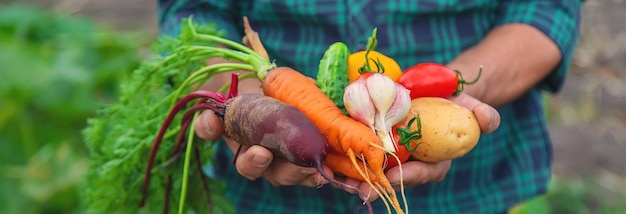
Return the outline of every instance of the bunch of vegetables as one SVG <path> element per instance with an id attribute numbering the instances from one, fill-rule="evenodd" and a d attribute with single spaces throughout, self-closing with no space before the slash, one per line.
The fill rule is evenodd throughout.
<path id="1" fill-rule="evenodd" d="M 206 176 L 197 176 L 205 196 L 193 199 L 204 198 L 204 205 L 190 203 L 186 197 L 190 174 L 202 174 L 202 157 L 210 157 L 213 143 L 195 144 L 192 123 L 200 111 L 210 109 L 222 118 L 226 136 L 234 139 L 242 145 L 261 145 L 271 150 L 274 154 L 300 166 L 317 168 L 321 175 L 332 183 L 358 192 L 358 189 L 331 178 L 321 169 L 325 164 L 337 174 L 361 180 L 368 183 L 385 204 L 390 214 L 392 208 L 399 214 L 409 209 L 405 198 L 403 209 L 394 190 L 385 175 L 385 168 L 390 165 L 388 160 L 391 156 L 399 166 L 411 156 L 423 161 L 440 161 L 455 158 L 469 151 L 477 141 L 480 131 L 472 113 L 443 98 L 414 98 L 410 96 L 414 88 L 408 88 L 399 81 L 404 75 L 398 66 L 383 64 L 394 61 L 375 51 L 376 41 L 374 32 L 365 52 L 351 54 L 346 45 L 340 42 L 332 43 L 320 62 L 317 80 L 313 81 L 293 68 L 278 66 L 269 59 L 258 36 L 250 27 L 244 17 L 246 35 L 243 44 L 225 39 L 211 26 L 194 24 L 191 19 L 185 19 L 180 37 L 162 39 L 161 46 L 169 55 L 146 65 L 135 72 L 134 78 L 124 89 L 124 95 L 117 105 L 105 109 L 100 118 L 92 120 L 86 134 L 91 143 L 92 152 L 106 159 L 90 169 L 93 187 L 102 183 L 97 176 L 109 173 L 112 167 L 122 167 L 127 177 L 118 172 L 118 188 L 142 191 L 140 196 L 134 192 L 108 204 L 98 204 L 94 199 L 111 195 L 92 195 L 91 205 L 101 210 L 110 210 L 122 204 L 137 203 L 139 211 L 155 210 L 155 205 L 161 204 L 164 212 L 172 210 L 171 189 L 180 191 L 177 209 L 179 213 L 192 209 L 196 211 L 209 210 L 232 211 L 232 206 L 214 203 L 222 197 Z M 198 90 L 199 85 L 216 74 L 235 70 L 250 72 L 233 76 L 231 83 L 223 87 L 221 92 L 229 88 L 227 95 L 214 91 Z M 257 78 L 262 82 L 264 96 L 237 93 L 238 79 Z M 101 154 L 111 147 L 121 147 L 111 137 L 123 137 L 136 139 L 136 144 L 112 152 L 118 154 Z M 125 164 L 126 159 L 139 159 L 149 152 L 143 175 L 137 175 L 138 166 Z M 239 61 L 235 63 L 203 64 L 206 59 L 216 57 Z M 135 112 L 146 118 L 140 121 L 124 121 L 123 117 Z M 182 175 L 173 173 L 179 163 L 175 160 L 183 156 Z M 153 135 L 137 135 L 134 131 L 152 129 Z M 463 151 L 439 142 L 463 144 Z M 115 135 L 105 138 L 100 134 L 106 130 Z M 451 139 L 450 135 L 468 137 Z M 192 156 L 196 167 L 190 168 Z M 427 147 L 430 151 L 422 152 L 421 147 Z M 112 120 L 125 124 L 109 124 Z M 126 130 L 132 125 L 137 130 Z M 168 149 L 164 155 L 159 149 Z M 118 155 L 111 161 L 109 155 Z M 138 95 L 147 97 L 136 100 Z M 370 203 L 364 202 L 371 211 Z M 441 121 L 446 116 L 450 121 Z M 398 75 L 390 76 L 393 71 Z"/>
<path id="2" fill-rule="evenodd" d="M 347 48 L 342 48 L 345 44 L 339 42 L 331 45 L 323 58 L 317 78 L 319 87 L 340 107 L 344 107 L 349 116 L 365 125 L 380 139 L 380 143 L 368 145 L 377 150 L 377 158 L 382 158 L 384 171 L 398 166 L 402 174 L 402 164 L 411 158 L 427 162 L 435 162 L 451 160 L 464 155 L 472 149 L 478 141 L 480 130 L 472 112 L 446 99 L 459 94 L 463 89 L 463 84 L 473 84 L 477 79 L 470 82 L 463 80 L 460 72 L 436 63 L 422 63 L 403 71 L 393 59 L 375 50 L 377 44 L 375 28 L 365 50 L 352 53 L 346 57 Z M 345 163 L 353 162 L 349 152 L 347 159 L 340 149 L 332 149 L 326 161 L 330 168 L 341 174 L 370 183 L 375 190 L 383 199 L 387 199 L 398 214 L 403 212 L 397 200 L 394 192 L 387 189 L 384 176 L 380 171 L 380 165 L 372 165 L 373 159 L 359 158 L 366 161 L 366 168 L 356 164 L 350 165 Z M 331 56 L 337 65 L 330 67 L 328 62 Z M 404 207 L 409 209 L 405 198 Z M 327 72 L 333 68 L 335 72 Z M 344 81 L 347 74 L 348 82 Z"/>

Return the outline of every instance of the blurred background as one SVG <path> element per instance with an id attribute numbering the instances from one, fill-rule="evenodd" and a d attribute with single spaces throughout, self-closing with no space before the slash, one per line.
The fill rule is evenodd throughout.
<path id="1" fill-rule="evenodd" d="M 93 114 L 98 105 L 112 101 L 116 95 L 116 82 L 139 64 L 142 59 L 149 56 L 149 47 L 156 37 L 157 27 L 154 0 L 109 0 L 105 1 L 85 0 L 30 0 L 14 1 L 0 0 L 0 213 L 76 213 L 78 204 L 77 185 L 87 166 L 88 159 L 80 134 L 86 118 Z M 556 95 L 546 95 L 547 110 L 554 147 L 553 181 L 548 194 L 531 201 L 518 209 L 519 213 L 626 213 L 626 26 L 625 22 L 626 0 L 587 0 L 583 10 L 581 37 L 570 76 L 561 92 Z"/>

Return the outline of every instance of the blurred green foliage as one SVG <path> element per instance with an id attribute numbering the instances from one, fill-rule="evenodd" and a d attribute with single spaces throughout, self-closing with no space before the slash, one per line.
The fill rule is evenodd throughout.
<path id="1" fill-rule="evenodd" d="M 31 6 L 21 5 L 1 5 L 0 10 L 0 213 L 67 213 L 78 212 L 78 201 L 77 184 L 85 173 L 88 163 L 87 151 L 82 140 L 81 130 L 85 125 L 85 119 L 95 114 L 96 107 L 114 100 L 118 92 L 118 81 L 139 65 L 141 59 L 138 50 L 150 42 L 141 32 L 126 33 L 118 32 L 98 24 L 85 17 L 72 16 Z"/>
<path id="2" fill-rule="evenodd" d="M 571 180 L 555 177 L 552 180 L 548 193 L 527 202 L 515 208 L 510 214 L 558 214 L 562 213 L 567 214 L 586 214 L 590 213 L 607 214 L 622 214 L 626 209 L 626 198 L 612 197 L 604 191 L 598 189 L 596 184 L 588 180 Z"/>

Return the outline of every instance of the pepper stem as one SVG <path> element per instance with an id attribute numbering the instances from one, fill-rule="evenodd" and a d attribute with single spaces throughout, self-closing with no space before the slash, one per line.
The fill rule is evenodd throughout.
<path id="1" fill-rule="evenodd" d="M 469 85 L 473 84 L 477 82 L 481 76 L 483 68 L 482 65 L 481 65 L 479 69 L 479 72 L 477 76 L 474 80 L 470 81 L 469 82 L 464 79 L 463 78 L 462 74 L 459 70 L 455 70 L 453 71 L 457 74 L 458 84 L 457 88 L 453 94 L 453 96 L 456 96 L 461 93 L 464 89 L 464 85 Z"/>
<path id="2" fill-rule="evenodd" d="M 376 66 L 377 70 L 374 72 L 383 73 L 384 73 L 384 67 L 382 63 L 381 63 L 379 59 L 373 59 L 369 58 L 369 52 L 375 50 L 375 49 L 377 45 L 376 32 L 377 34 L 377 28 L 373 28 L 372 34 L 368 39 L 368 41 L 366 47 L 365 58 L 365 62 L 363 66 L 358 69 L 359 73 L 361 74 L 367 72 L 373 72 L 370 65 L 370 60 L 373 61 Z"/>
<path id="3" fill-rule="evenodd" d="M 423 142 L 418 143 L 413 147 L 411 147 L 410 142 L 414 140 L 418 140 L 422 138 L 421 128 L 422 130 L 421 121 L 419 115 L 417 115 L 409 121 L 405 129 L 400 127 L 396 128 L 396 132 L 398 133 L 400 140 L 399 144 L 406 146 L 408 151 L 411 152 L 415 151 L 419 145 L 423 143 Z M 411 126 L 414 124 L 412 123 L 416 123 L 416 131 L 411 131 Z"/>

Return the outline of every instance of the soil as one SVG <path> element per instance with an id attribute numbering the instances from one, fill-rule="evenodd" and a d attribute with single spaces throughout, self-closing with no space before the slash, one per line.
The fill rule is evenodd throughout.
<path id="1" fill-rule="evenodd" d="M 584 7 L 581 22 L 581 32 L 580 43 L 573 61 L 571 73 L 564 86 L 558 94 L 547 97 L 548 103 L 547 111 L 553 144 L 555 161 L 553 171 L 557 177 L 574 180 L 591 180 L 598 188 L 626 197 L 626 115 L 626 25 L 624 24 L 623 13 L 626 9 L 626 0 L 587 0 Z M 20 2 L 32 2 L 63 11 L 92 17 L 98 21 L 122 30 L 143 30 L 152 35 L 157 33 L 156 1 L 143 0 L 109 1 L 81 0 L 30 0 Z"/>

